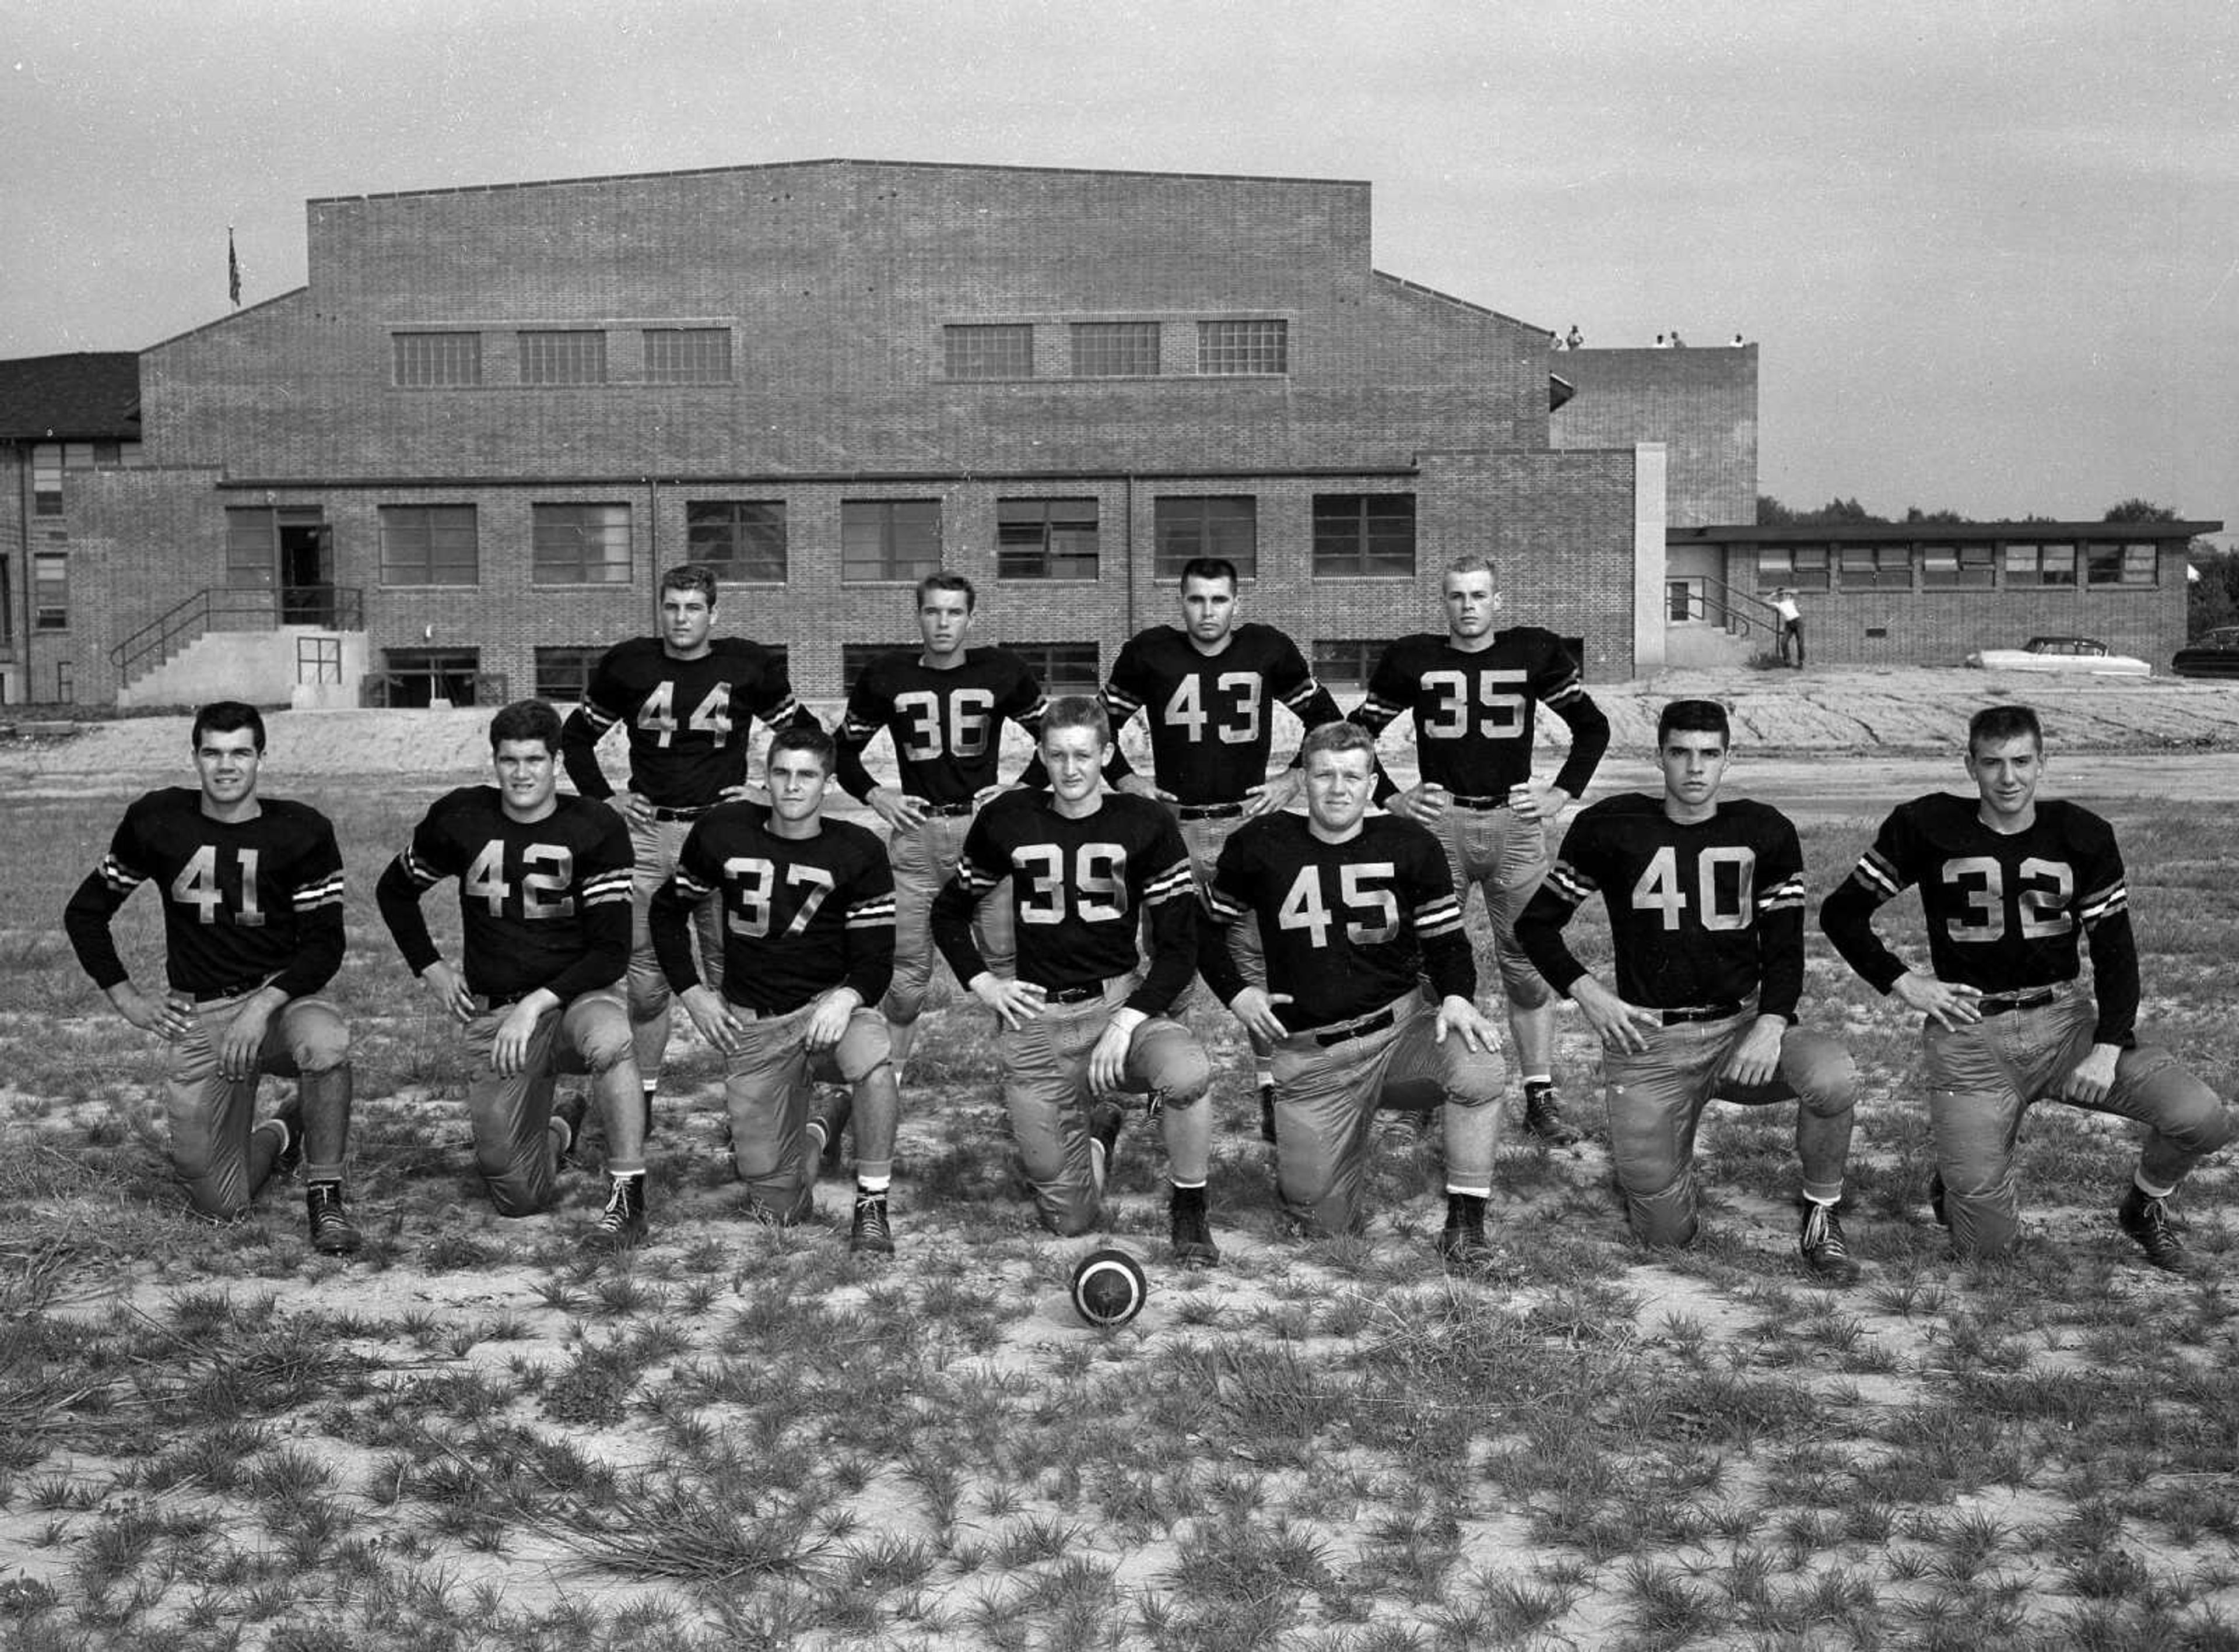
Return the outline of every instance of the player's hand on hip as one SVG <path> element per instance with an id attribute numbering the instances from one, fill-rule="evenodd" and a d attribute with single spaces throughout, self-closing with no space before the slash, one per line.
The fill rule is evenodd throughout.
<path id="1" fill-rule="evenodd" d="M 716 990 L 699 983 L 681 994 L 681 1002 L 696 1031 L 726 1057 L 735 1052 L 742 1038 L 744 1025 L 734 1014 L 729 1005 Z"/>
<path id="2" fill-rule="evenodd" d="M 2112 1045 L 2095 1044 L 2089 1054 L 2069 1073 L 2061 1091 L 2065 1098 L 2089 1108 L 2103 1105 L 2114 1084 L 2120 1048 Z"/>
<path id="3" fill-rule="evenodd" d="M 1777 1071 L 1787 1023 L 1781 1017 L 1766 1015 L 1757 1018 L 1726 1063 L 1724 1077 L 1732 1083 L 1744 1087 L 1756 1087 L 1769 1083 Z"/>
<path id="4" fill-rule="evenodd" d="M 982 1003 L 995 1012 L 1005 1026 L 1014 1031 L 1041 1016 L 1046 1007 L 1046 990 L 1037 984 L 1000 978 L 983 970 L 967 986 Z"/>
<path id="5" fill-rule="evenodd" d="M 1256 985 L 1247 985 L 1230 1001 L 1228 1008 L 1247 1032 L 1271 1041 L 1279 1041 L 1290 1036 L 1273 1005 L 1293 1001 L 1292 995 L 1272 993 Z"/>
<path id="6" fill-rule="evenodd" d="M 1446 812 L 1452 794 L 1444 786 L 1430 782 L 1418 782 L 1416 786 L 1403 789 L 1388 799 L 1385 806 L 1390 812 L 1425 825 L 1437 822 Z"/>
<path id="7" fill-rule="evenodd" d="M 1527 780 L 1511 787 L 1509 803 L 1511 812 L 1523 819 L 1545 824 L 1555 822 L 1575 799 L 1566 791 L 1552 783 Z"/>
<path id="8" fill-rule="evenodd" d="M 988 803 L 1008 792 L 1021 789 L 1014 783 L 998 782 L 980 788 L 973 795 L 973 803 L 975 811 L 985 806 Z"/>
<path id="9" fill-rule="evenodd" d="M 1118 790 L 1162 802 L 1173 803 L 1178 800 L 1173 793 L 1159 787 L 1152 778 L 1136 773 L 1130 773 L 1121 778 L 1118 784 Z"/>
<path id="10" fill-rule="evenodd" d="M 854 1012 L 862 1002 L 854 989 L 843 986 L 831 989 L 819 998 L 804 1030 L 805 1046 L 813 1052 L 821 1052 L 834 1048 L 847 1031 Z"/>
<path id="11" fill-rule="evenodd" d="M 476 1012 L 473 997 L 461 975 L 446 962 L 440 960 L 429 965 L 420 978 L 424 986 L 443 1012 L 462 1025 L 472 1019 Z"/>
<path id="12" fill-rule="evenodd" d="M 1947 983 L 1909 971 L 1893 984 L 1890 994 L 1947 1030 L 1979 1022 L 1983 1018 L 1977 1001 L 1981 996 L 1980 989 L 1960 984 Z"/>
<path id="13" fill-rule="evenodd" d="M 922 800 L 909 796 L 893 787 L 880 786 L 872 789 L 866 799 L 874 811 L 890 828 L 900 831 L 914 830 L 923 824 L 926 817 Z"/>
<path id="14" fill-rule="evenodd" d="M 1571 996 L 1586 1020 L 1606 1045 L 1632 1054 L 1647 1051 L 1651 1035 L 1662 1028 L 1662 1014 L 1654 1009 L 1631 1005 L 1591 976 L 1584 976 L 1572 985 Z"/>
<path id="15" fill-rule="evenodd" d="M 1245 818 L 1256 818 L 1287 808 L 1295 799 L 1303 783 L 1303 771 L 1292 769 L 1249 789 L 1244 800 Z"/>
<path id="16" fill-rule="evenodd" d="M 643 797 L 633 792 L 621 792 L 610 799 L 629 825 L 641 828 L 648 828 L 655 824 L 654 806 Z"/>
<path id="17" fill-rule="evenodd" d="M 1126 1064 L 1135 1028 L 1146 1018 L 1119 1013 L 1106 1027 L 1091 1051 L 1086 1069 L 1092 1092 L 1101 1097 L 1120 1094 L 1125 1083 Z"/>
<path id="18" fill-rule="evenodd" d="M 1433 1030 L 1433 1043 L 1443 1044 L 1450 1032 L 1460 1038 L 1467 1048 L 1485 1054 L 1499 1049 L 1498 1029 L 1470 999 L 1452 994 L 1443 999 L 1436 1017 Z"/>
<path id="19" fill-rule="evenodd" d="M 493 1044 L 492 1065 L 500 1077 L 512 1078 L 525 1070 L 528 1063 L 528 1050 L 541 1014 L 533 998 L 526 998 L 510 1008 L 497 1029 Z"/>
<path id="20" fill-rule="evenodd" d="M 116 985 L 109 993 L 112 1004 L 129 1024 L 175 1044 L 185 1036 L 192 1026 L 192 1006 L 187 1001 L 152 998 L 128 980 Z"/>

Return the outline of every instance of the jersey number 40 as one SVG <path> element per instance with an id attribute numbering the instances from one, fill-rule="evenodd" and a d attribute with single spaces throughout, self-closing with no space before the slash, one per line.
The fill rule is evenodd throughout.
<path id="1" fill-rule="evenodd" d="M 1712 846 L 1703 848 L 1696 857 L 1694 903 L 1699 926 L 1705 931 L 1738 931 L 1751 926 L 1753 905 L 1754 851 L 1742 846 Z M 1683 886 L 1678 851 L 1669 845 L 1658 849 L 1631 890 L 1633 910 L 1659 912 L 1664 930 L 1678 931 L 1691 898 Z"/>

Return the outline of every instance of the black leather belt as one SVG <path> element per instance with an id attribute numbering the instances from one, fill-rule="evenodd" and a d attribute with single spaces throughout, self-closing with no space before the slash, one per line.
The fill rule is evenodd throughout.
<path id="1" fill-rule="evenodd" d="M 1982 1017 L 1988 1018 L 2010 1012 L 2040 1008 L 2055 1002 L 2060 995 L 2057 989 L 2047 988 L 2043 990 L 2016 994 L 1982 997 L 1977 1000 L 1977 1006 Z"/>
<path id="2" fill-rule="evenodd" d="M 714 805 L 684 807 L 671 807 L 664 806 L 654 806 L 652 810 L 653 819 L 658 822 L 674 822 L 695 820 L 708 813 Z"/>
<path id="3" fill-rule="evenodd" d="M 259 978 L 240 984 L 230 985 L 210 990 L 196 992 L 193 995 L 194 1002 L 198 1005 L 246 996 L 258 991 L 269 983 Z"/>
<path id="4" fill-rule="evenodd" d="M 1729 1018 L 1740 1014 L 1745 1006 L 1738 1000 L 1717 1004 L 1664 1009 L 1659 1012 L 1663 1025 L 1704 1023 Z"/>
<path id="5" fill-rule="evenodd" d="M 918 800 L 920 813 L 927 817 L 953 818 L 971 815 L 978 806 L 970 800 L 945 803 L 937 803 Z"/>
<path id="6" fill-rule="evenodd" d="M 1388 1029 L 1396 1024 L 1395 1012 L 1389 1007 L 1353 1021 L 1310 1031 L 1308 1034 L 1319 1046 L 1326 1048 L 1343 1042 L 1365 1038 Z"/>
<path id="7" fill-rule="evenodd" d="M 1046 1003 L 1056 1005 L 1073 1005 L 1100 998 L 1104 995 L 1105 987 L 1102 982 L 1090 985 L 1060 988 L 1041 987 Z"/>
<path id="8" fill-rule="evenodd" d="M 1481 796 L 1454 794 L 1448 799 L 1452 806 L 1478 810 L 1489 810 L 1509 806 L 1510 799 L 1507 796 Z"/>
<path id="9" fill-rule="evenodd" d="M 518 1004 L 537 988 L 531 987 L 520 989 L 507 994 L 473 994 L 480 1011 L 484 1012 L 510 1007 Z"/>
<path id="10" fill-rule="evenodd" d="M 1200 805 L 1177 805 L 1177 815 L 1182 820 L 1217 819 L 1239 818 L 1245 813 L 1246 806 L 1241 801 Z"/>

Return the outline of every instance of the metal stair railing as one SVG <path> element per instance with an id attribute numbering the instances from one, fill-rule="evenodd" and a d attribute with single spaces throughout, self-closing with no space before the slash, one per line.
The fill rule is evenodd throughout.
<path id="1" fill-rule="evenodd" d="M 1777 640 L 1782 624 L 1771 603 L 1752 593 L 1742 591 L 1713 576 L 1690 576 L 1689 580 L 1699 581 L 1700 592 L 1691 583 L 1686 589 L 1688 618 L 1717 621 L 1732 635 L 1753 637 L 1761 631 L 1768 640 Z"/>
<path id="2" fill-rule="evenodd" d="M 269 589 L 210 587 L 194 593 L 111 647 L 108 654 L 120 681 L 128 682 L 169 660 L 207 632 L 218 629 L 273 629 L 283 625 L 311 626 L 331 630 L 363 629 L 362 587 L 314 584 Z"/>

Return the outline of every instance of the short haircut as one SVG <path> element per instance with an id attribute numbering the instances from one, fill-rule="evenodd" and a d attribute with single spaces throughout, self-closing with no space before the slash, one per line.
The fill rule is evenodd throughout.
<path id="1" fill-rule="evenodd" d="M 1468 553 L 1453 558 L 1445 564 L 1442 571 L 1441 581 L 1442 587 L 1446 577 L 1482 572 L 1498 581 L 1497 565 L 1491 557 L 1480 553 Z"/>
<path id="2" fill-rule="evenodd" d="M 562 723 L 557 711 L 543 700 L 533 699 L 513 702 L 495 713 L 489 726 L 490 746 L 494 755 L 504 741 L 541 741 L 549 753 L 556 755 L 560 749 Z"/>
<path id="3" fill-rule="evenodd" d="M 834 773 L 836 763 L 836 746 L 831 735 L 820 726 L 806 722 L 787 724 L 777 729 L 771 738 L 766 754 L 766 764 L 774 764 L 781 753 L 787 751 L 807 752 L 816 758 L 825 775 L 828 777 Z"/>
<path id="4" fill-rule="evenodd" d="M 660 581 L 659 590 L 663 595 L 671 591 L 696 591 L 703 596 L 711 610 L 718 605 L 718 578 L 712 569 L 700 564 L 682 564 L 667 570 Z"/>
<path id="5" fill-rule="evenodd" d="M 1109 745 L 1113 736 L 1107 713 L 1099 700 L 1090 695 L 1063 695 L 1050 700 L 1041 720 L 1041 737 L 1045 741 L 1052 734 L 1066 728 L 1086 728 L 1093 732 L 1101 744 Z"/>
<path id="6" fill-rule="evenodd" d="M 1226 581 L 1233 593 L 1238 587 L 1239 576 L 1235 564 L 1230 560 L 1223 557 L 1196 557 L 1186 561 L 1181 571 L 1180 583 L 1183 589 L 1192 578 L 1206 581 Z"/>
<path id="7" fill-rule="evenodd" d="M 1299 753 L 1301 766 L 1321 753 L 1340 754 L 1355 752 L 1370 753 L 1372 767 L 1377 742 L 1376 736 L 1363 726 L 1345 719 L 1324 723 L 1309 731 L 1301 744 Z"/>
<path id="8" fill-rule="evenodd" d="M 198 709 L 190 729 L 190 748 L 199 750 L 206 733 L 247 730 L 252 734 L 256 751 L 261 755 L 266 748 L 267 738 L 265 726 L 258 709 L 237 700 L 208 703 Z"/>
<path id="9" fill-rule="evenodd" d="M 916 603 L 921 607 L 932 594 L 938 591 L 960 591 L 966 600 L 967 614 L 976 609 L 976 590 L 971 580 L 965 575 L 942 569 L 925 576 L 916 583 Z"/>
<path id="10" fill-rule="evenodd" d="M 1657 740 L 1659 751 L 1669 735 L 1676 732 L 1714 733 L 1719 736 L 1723 745 L 1731 743 L 1731 724 L 1726 708 L 1717 701 L 1704 699 L 1684 699 L 1669 701 L 1659 714 L 1657 728 Z"/>
<path id="11" fill-rule="evenodd" d="M 2033 708 L 2023 705 L 2000 705 L 1983 707 L 1970 718 L 1968 733 L 1968 754 L 1972 757 L 1984 746 L 2027 735 L 2041 753 L 2044 741 L 2040 720 Z"/>

